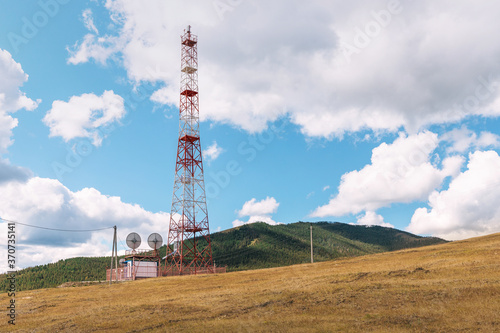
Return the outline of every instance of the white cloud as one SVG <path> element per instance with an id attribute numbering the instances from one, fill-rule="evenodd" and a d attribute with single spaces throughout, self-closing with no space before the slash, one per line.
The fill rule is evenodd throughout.
<path id="1" fill-rule="evenodd" d="M 242 221 L 238 219 L 232 222 L 234 228 L 235 227 L 256 222 L 264 222 L 271 225 L 276 225 L 281 223 L 272 220 L 271 214 L 275 213 L 279 206 L 279 204 L 274 197 L 267 197 L 259 202 L 254 198 L 244 203 L 242 209 L 238 211 L 239 218 L 240 217 L 248 216 L 249 217 L 248 221 Z"/>
<path id="2" fill-rule="evenodd" d="M 274 213 L 278 210 L 279 204 L 274 197 L 267 197 L 259 202 L 254 198 L 244 203 L 243 208 L 237 212 L 240 217 L 244 216 L 259 215 L 265 215 Z"/>
<path id="3" fill-rule="evenodd" d="M 76 44 L 69 62 L 78 63 L 93 59 L 102 63 L 113 57 L 120 59 L 130 79 L 138 83 L 143 81 L 164 82 L 166 86 L 152 95 L 154 101 L 170 104 L 178 104 L 179 67 L 171 65 L 179 63 L 179 35 L 187 25 L 196 22 L 192 32 L 200 34 L 200 90 L 202 105 L 201 118 L 235 125 L 251 132 L 263 130 L 269 122 L 287 114 L 306 136 L 331 137 L 365 129 L 397 131 L 403 127 L 412 133 L 430 124 L 457 122 L 471 115 L 500 116 L 500 90 L 498 84 L 500 76 L 500 40 L 483 37 L 495 35 L 500 28 L 496 13 L 500 10 L 500 4 L 477 3 L 461 0 L 450 3 L 427 0 L 416 2 L 401 2 L 388 21 L 382 24 L 376 16 L 388 10 L 388 1 L 325 1 L 305 2 L 297 0 L 230 2 L 228 10 L 221 14 L 213 3 L 204 1 L 174 2 L 151 0 L 146 4 L 123 0 L 108 0 L 106 4 L 114 30 L 102 38 L 85 36 L 83 41 Z M 366 46 L 358 46 L 358 51 L 347 62 L 341 45 L 354 44 L 361 31 L 373 26 L 381 28 L 367 36 Z"/>
<path id="4" fill-rule="evenodd" d="M 243 221 L 238 219 L 232 222 L 233 227 L 236 227 L 244 225 L 258 222 L 262 222 L 266 223 L 270 225 L 277 225 L 281 223 L 274 221 L 271 217 L 266 215 L 262 216 L 254 215 L 256 216 L 250 216 L 248 220 L 247 221 Z"/>
<path id="5" fill-rule="evenodd" d="M 79 137 L 86 137 L 92 139 L 94 146 L 100 146 L 102 142 L 103 136 L 98 130 L 102 127 L 107 126 L 122 119 L 125 114 L 124 102 L 123 98 L 111 91 L 105 91 L 100 97 L 93 94 L 84 94 L 80 96 L 74 96 L 67 102 L 57 100 L 53 102 L 52 107 L 47 113 L 43 120 L 46 125 L 50 127 L 50 137 L 60 136 L 67 142 L 72 139 Z"/>
<path id="6" fill-rule="evenodd" d="M 19 88 L 28 80 L 28 75 L 23 70 L 20 64 L 16 62 L 8 51 L 0 49 L 0 81 L 0 154 L 7 152 L 7 148 L 13 143 L 12 136 L 12 130 L 16 127 L 18 123 L 17 119 L 13 118 L 10 113 L 16 112 L 21 109 L 30 110 L 34 110 L 40 102 L 40 100 L 34 101 L 26 96 Z"/>
<path id="7" fill-rule="evenodd" d="M 439 139 L 443 141 L 451 142 L 451 146 L 447 148 L 447 152 L 452 153 L 454 152 L 463 153 L 471 149 L 496 148 L 500 147 L 500 136 L 490 132 L 481 132 L 479 136 L 474 132 L 468 129 L 464 125 L 459 129 L 455 129 L 442 135 Z"/>
<path id="8" fill-rule="evenodd" d="M 218 146 L 217 142 L 214 141 L 213 144 L 208 147 L 203 152 L 203 158 L 208 162 L 210 162 L 216 160 L 223 151 L 224 153 L 224 149 L 219 146 Z"/>
<path id="9" fill-rule="evenodd" d="M 72 192 L 58 181 L 51 179 L 34 177 L 23 181 L 8 181 L 0 184 L 0 216 L 7 219 L 29 224 L 52 228 L 67 229 L 98 229 L 117 225 L 119 238 L 123 241 L 128 233 L 132 231 L 137 232 L 144 238 L 153 232 L 158 232 L 166 237 L 168 229 L 169 213 L 154 213 L 147 211 L 138 205 L 125 203 L 118 197 L 107 196 L 92 188 L 85 188 L 76 192 Z M 48 231 L 17 225 L 17 243 L 23 248 L 18 253 L 18 262 L 20 267 L 32 266 L 74 256 L 99 256 L 110 255 L 111 250 L 112 230 L 108 230 L 89 233 L 79 233 Z M 6 270 L 4 263 L 0 263 L 0 271 Z M 4 244 L 5 240 L 1 239 L 0 244 Z"/>
<path id="10" fill-rule="evenodd" d="M 451 240 L 462 239 L 496 232 L 500 232 L 500 156 L 494 151 L 477 151 L 469 155 L 468 169 L 456 177 L 450 184 L 448 189 L 440 192 L 434 191 L 429 197 L 429 208 L 419 208 L 415 211 L 407 230 L 414 233 L 429 234 Z"/>
<path id="11" fill-rule="evenodd" d="M 74 65 L 87 62 L 90 59 L 94 59 L 98 63 L 104 65 L 110 57 L 112 57 L 121 46 L 121 39 L 119 38 L 109 36 L 103 37 L 98 37 L 95 35 L 89 33 L 84 36 L 82 42 L 75 44 L 74 49 L 66 48 L 70 54 L 67 62 Z"/>
<path id="12" fill-rule="evenodd" d="M 99 34 L 99 32 L 94 23 L 92 10 L 90 9 L 85 9 L 82 14 L 83 21 L 86 28 L 90 31 L 96 34 Z"/>
<path id="13" fill-rule="evenodd" d="M 372 225 L 379 226 L 393 228 L 394 228 L 394 226 L 390 224 L 385 222 L 383 216 L 379 215 L 372 211 L 368 211 L 363 215 L 359 216 L 357 219 L 357 224 L 361 225 L 374 226 Z"/>
<path id="14" fill-rule="evenodd" d="M 440 169 L 431 163 L 430 156 L 437 146 L 438 142 L 437 135 L 427 131 L 414 135 L 407 136 L 403 133 L 391 144 L 383 143 L 372 151 L 371 163 L 360 170 L 352 171 L 343 175 L 338 190 L 338 195 L 330 200 L 328 204 L 318 207 L 311 215 L 315 217 L 340 216 L 351 213 L 356 214 L 362 211 L 374 211 L 379 208 L 388 206 L 394 203 L 407 203 L 417 200 L 425 200 L 432 191 L 441 185 L 444 179 L 449 176 L 454 176 L 458 174 L 463 163 L 463 158 L 458 156 L 450 157 L 444 160 Z"/>
<path id="15" fill-rule="evenodd" d="M 327 185 L 323 187 L 323 191 L 325 191 L 331 188 L 329 187 L 331 186 Z"/>
<path id="16" fill-rule="evenodd" d="M 13 143 L 12 136 L 12 130 L 18 125 L 18 120 L 7 114 L 0 112 L 0 154 L 7 152 L 7 148 Z"/>

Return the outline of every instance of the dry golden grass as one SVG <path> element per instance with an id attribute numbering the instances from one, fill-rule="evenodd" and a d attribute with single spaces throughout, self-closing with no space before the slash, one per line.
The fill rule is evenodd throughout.
<path id="1" fill-rule="evenodd" d="M 491 332 L 500 331 L 500 233 L 489 236 L 441 245 L 334 261 L 278 268 L 213 275 L 161 278 L 122 283 L 111 286 L 105 285 L 37 290 L 17 293 L 17 324 L 14 329 L 25 332 L 155 332 L 336 332 L 463 332 L 476 331 Z M 5 317 L 0 324 L 0 331 L 14 330 Z M 0 304 L 8 304 L 7 294 L 2 294 Z"/>

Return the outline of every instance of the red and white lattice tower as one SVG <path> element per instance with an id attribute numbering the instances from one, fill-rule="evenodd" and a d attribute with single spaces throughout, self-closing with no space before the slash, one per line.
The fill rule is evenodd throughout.
<path id="1" fill-rule="evenodd" d="M 214 269 L 213 264 L 205 190 L 199 127 L 198 67 L 197 44 L 197 36 L 192 34 L 189 27 L 181 37 L 181 80 L 179 116 L 180 114 L 179 134 L 174 187 L 167 245 L 166 270 L 166 275 L 206 273 L 212 273 Z"/>

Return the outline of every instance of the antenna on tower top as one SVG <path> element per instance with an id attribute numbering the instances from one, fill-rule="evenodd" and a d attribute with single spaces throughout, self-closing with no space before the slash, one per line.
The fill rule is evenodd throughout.
<path id="1" fill-rule="evenodd" d="M 190 33 L 190 30 L 191 26 L 189 25 L 188 24 L 187 32 Z"/>

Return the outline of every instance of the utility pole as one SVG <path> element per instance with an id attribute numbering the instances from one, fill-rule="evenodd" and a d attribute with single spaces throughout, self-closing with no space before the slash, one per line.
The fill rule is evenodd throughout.
<path id="1" fill-rule="evenodd" d="M 115 281 L 118 282 L 118 264 L 117 255 L 118 257 L 117 250 L 117 228 L 115 224 L 114 229 L 114 241 L 115 263 L 115 268 L 116 272 L 115 277 Z"/>
<path id="2" fill-rule="evenodd" d="M 313 246 L 312 231 L 312 222 L 310 225 L 310 238 L 311 254 L 311 263 L 313 263 Z"/>
<path id="3" fill-rule="evenodd" d="M 118 281 L 118 276 L 117 278 L 118 273 L 117 260 L 117 228 L 118 227 L 114 226 L 114 232 L 112 248 L 112 254 L 111 258 L 110 273 L 109 282 L 110 286 L 112 282 L 113 264 L 113 258 L 115 261 L 115 272 L 116 270 L 115 277 L 115 281 Z"/>

